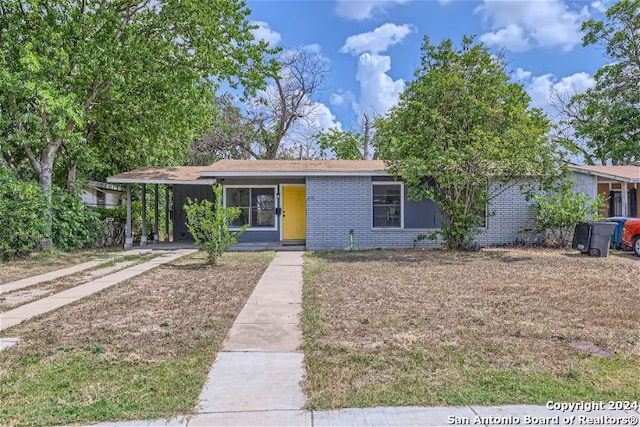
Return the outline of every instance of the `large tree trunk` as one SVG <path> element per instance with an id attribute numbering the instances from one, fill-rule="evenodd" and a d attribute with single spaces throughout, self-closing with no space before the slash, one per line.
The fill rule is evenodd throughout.
<path id="1" fill-rule="evenodd" d="M 49 250 L 53 248 L 52 229 L 53 224 L 52 193 L 53 168 L 55 157 L 59 144 L 54 143 L 45 149 L 42 153 L 40 163 L 40 167 L 39 182 L 44 192 L 46 201 L 46 207 L 43 213 L 45 222 L 45 236 L 40 243 L 41 248 L 44 250 Z"/>
<path id="2" fill-rule="evenodd" d="M 74 187 L 77 174 L 77 165 L 75 164 L 71 166 L 70 166 L 67 172 L 67 176 L 66 187 L 69 192 L 73 192 L 75 189 Z"/>

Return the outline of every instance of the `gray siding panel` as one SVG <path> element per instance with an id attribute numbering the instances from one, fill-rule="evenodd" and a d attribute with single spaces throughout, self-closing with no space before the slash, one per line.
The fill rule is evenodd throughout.
<path id="1" fill-rule="evenodd" d="M 428 202 L 409 202 L 405 207 L 405 229 L 372 229 L 372 179 L 368 177 L 307 177 L 307 249 L 314 250 L 348 249 L 350 229 L 354 234 L 354 249 L 390 248 L 410 248 L 414 246 L 414 239 L 421 234 L 428 234 L 438 229 L 442 219 L 440 214 L 418 219 L 419 212 L 429 211 Z M 487 227 L 482 229 L 476 241 L 482 246 L 512 243 L 519 239 L 532 240 L 536 237 L 530 232 L 521 234 L 520 229 L 533 230 L 535 216 L 517 184 L 504 189 L 490 205 L 489 210 L 492 215 L 488 218 Z M 443 242 L 424 239 L 416 246 L 432 248 L 441 247 Z M 416 225 L 420 228 L 408 228 Z"/>
<path id="2" fill-rule="evenodd" d="M 203 200 L 214 200 L 213 191 L 211 185 L 173 185 L 173 215 L 174 237 L 175 240 L 181 240 L 185 239 L 192 240 L 192 237 L 188 231 L 186 225 L 186 214 L 184 210 L 184 206 L 187 202 L 187 197 L 192 199 Z"/>
<path id="3" fill-rule="evenodd" d="M 404 216 L 404 227 L 407 229 L 432 228 L 440 228 L 442 221 L 442 215 L 434 201 L 426 199 L 421 201 L 414 201 L 409 199 L 407 193 L 408 193 L 405 189 L 405 198 L 404 205 L 405 209 Z"/>
<path id="4" fill-rule="evenodd" d="M 186 214 L 183 207 L 186 203 L 187 198 L 202 200 L 214 200 L 213 191 L 211 185 L 173 185 L 173 201 L 174 235 L 176 240 L 194 240 L 186 228 Z M 279 230 L 273 231 L 251 231 L 249 230 L 239 237 L 239 242 L 276 242 L 280 240 L 279 234 Z M 224 182 L 225 185 L 276 185 L 281 181 L 276 179 L 245 180 L 229 179 Z M 291 179 L 292 183 L 299 183 L 299 179 Z M 279 224 L 279 216 L 277 220 Z"/>
<path id="5" fill-rule="evenodd" d="M 280 239 L 279 235 L 279 231 L 245 231 L 238 239 L 239 242 L 278 242 Z"/>

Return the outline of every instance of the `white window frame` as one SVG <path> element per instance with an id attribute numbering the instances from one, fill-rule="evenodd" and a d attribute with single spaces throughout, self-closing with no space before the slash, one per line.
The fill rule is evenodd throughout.
<path id="1" fill-rule="evenodd" d="M 405 195 L 404 192 L 404 182 L 400 181 L 372 181 L 371 194 L 372 198 L 371 199 L 370 212 L 371 228 L 373 231 L 386 230 L 404 230 L 405 207 L 404 204 Z M 400 186 L 400 227 L 374 227 L 374 187 L 378 185 L 396 185 Z"/>
<path id="2" fill-rule="evenodd" d="M 274 200 L 275 204 L 274 208 L 276 211 L 279 206 L 279 198 L 278 185 L 223 185 L 223 207 L 227 209 L 227 188 L 246 188 L 250 189 L 255 188 L 270 188 L 274 190 Z M 278 231 L 278 216 L 274 211 L 274 227 L 248 227 L 245 231 Z M 240 227 L 229 226 L 229 229 L 233 231 L 240 230 Z"/>

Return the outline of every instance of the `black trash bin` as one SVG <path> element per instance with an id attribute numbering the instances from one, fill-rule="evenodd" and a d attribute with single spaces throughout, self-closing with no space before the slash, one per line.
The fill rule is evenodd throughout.
<path id="1" fill-rule="evenodd" d="M 578 250 L 583 253 L 587 253 L 591 256 L 598 257 L 606 257 L 609 253 L 609 247 L 611 236 L 615 231 L 617 223 L 613 222 L 601 222 L 594 221 L 590 222 L 585 222 L 577 224 L 574 231 L 574 235 L 572 244 L 572 248 Z"/>

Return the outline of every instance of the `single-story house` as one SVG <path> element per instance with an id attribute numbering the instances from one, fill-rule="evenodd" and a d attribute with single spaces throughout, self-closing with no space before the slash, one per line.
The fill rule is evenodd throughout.
<path id="1" fill-rule="evenodd" d="M 640 194 L 640 163 L 621 166 L 604 166 L 570 165 L 569 167 L 572 172 L 572 178 L 575 182 L 575 190 L 585 193 L 595 200 L 599 194 L 605 201 L 598 214 L 603 217 L 640 217 L 640 208 L 638 201 Z"/>
<path id="2" fill-rule="evenodd" d="M 172 203 L 173 230 L 174 240 L 191 239 L 185 224 L 184 205 L 187 199 L 213 199 L 211 184 L 217 182 L 223 186 L 224 206 L 241 208 L 241 216 L 231 225 L 237 227 L 248 223 L 247 231 L 239 238 L 240 242 L 261 242 L 276 245 L 305 245 L 308 250 L 431 247 L 440 247 L 442 242 L 420 238 L 440 228 L 443 217 L 433 200 L 410 201 L 403 182 L 396 180 L 387 172 L 383 161 L 373 160 L 221 160 L 209 166 L 187 167 L 148 167 L 119 174 L 108 178 L 108 182 L 127 185 L 127 207 L 131 208 L 131 185 L 143 185 L 143 217 L 146 209 L 146 187 L 153 184 L 157 195 L 159 185 L 163 185 Z M 488 207 L 486 222 L 480 226 L 477 242 L 481 246 L 504 244 L 533 240 L 534 214 L 518 184 L 492 188 L 498 194 Z M 130 230 L 125 241 L 128 246 L 132 244 Z"/>
<path id="3" fill-rule="evenodd" d="M 111 209 L 121 205 L 122 201 L 123 192 L 119 185 L 89 180 L 84 184 L 81 190 L 81 197 L 86 207 L 103 208 Z"/>

